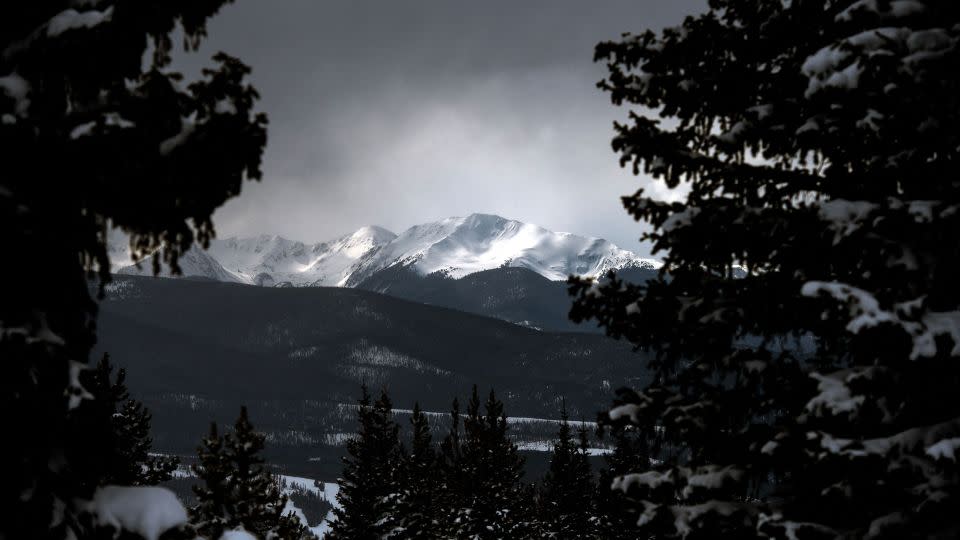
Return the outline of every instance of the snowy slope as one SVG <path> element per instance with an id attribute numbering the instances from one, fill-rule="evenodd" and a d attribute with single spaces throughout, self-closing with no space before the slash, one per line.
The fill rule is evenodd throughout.
<path id="1" fill-rule="evenodd" d="M 541 227 L 492 215 L 474 214 L 467 217 L 456 217 L 412 227 L 378 250 L 369 254 L 356 266 L 345 284 L 349 286 L 356 285 L 377 271 L 399 265 L 408 266 L 422 274 L 442 272 L 456 279 L 476 272 L 505 266 L 527 268 L 551 280 L 564 280 L 571 274 L 590 276 L 601 275 L 610 269 L 633 268 L 657 268 L 659 262 L 640 258 L 636 254 L 619 248 L 606 240 L 550 231 Z"/>
<path id="2" fill-rule="evenodd" d="M 270 286 L 286 282 L 296 286 L 355 286 L 374 274 L 388 268 L 407 267 L 422 275 L 439 272 L 456 279 L 478 272 L 503 267 L 523 267 L 554 281 L 565 280 L 569 275 L 598 276 L 610 269 L 637 268 L 659 268 L 660 262 L 642 258 L 603 239 L 551 231 L 535 225 L 487 214 L 474 214 L 414 226 L 398 235 L 380 227 L 368 226 L 332 241 L 313 244 L 267 235 L 249 238 L 214 239 L 207 252 L 194 248 L 183 258 L 184 275 L 198 275 L 218 280 Z M 133 268 L 123 241 L 111 239 L 111 257 L 114 271 L 130 274 L 149 274 L 151 270 L 145 263 L 140 270 Z"/>
<path id="3" fill-rule="evenodd" d="M 349 274 L 351 268 L 362 256 L 394 239 L 396 235 L 380 227 L 371 226 L 360 229 L 353 233 L 334 240 L 310 245 L 276 236 L 262 236 L 254 238 L 232 238 L 212 241 L 209 253 L 226 268 L 242 277 L 247 283 L 277 283 L 288 281 L 295 285 L 336 286 L 341 284 Z"/>
<path id="4" fill-rule="evenodd" d="M 242 283 L 246 282 L 242 277 L 228 271 L 215 259 L 202 249 L 194 246 L 179 258 L 178 264 L 184 277 L 202 277 L 217 281 Z M 116 273 L 130 275 L 153 275 L 152 260 L 148 258 L 141 262 L 139 268 L 132 264 L 119 268 Z M 168 265 L 162 264 L 160 276 L 170 277 L 170 271 Z"/>
<path id="5" fill-rule="evenodd" d="M 246 282 L 243 278 L 225 269 L 215 258 L 198 246 L 194 246 L 182 255 L 178 262 L 184 277 L 201 277 L 224 282 Z M 107 249 L 111 262 L 111 272 L 128 275 L 153 275 L 152 259 L 148 257 L 140 262 L 139 268 L 135 265 L 130 253 L 128 238 L 122 233 L 116 230 L 109 232 Z M 161 276 L 170 277 L 170 270 L 167 265 L 161 264 Z"/>

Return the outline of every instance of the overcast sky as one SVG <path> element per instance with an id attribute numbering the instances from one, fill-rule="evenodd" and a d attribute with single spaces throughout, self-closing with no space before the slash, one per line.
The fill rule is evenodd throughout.
<path id="1" fill-rule="evenodd" d="M 246 183 L 243 194 L 219 210 L 215 217 L 220 237 L 271 233 L 309 242 L 327 240 L 372 223 L 399 232 L 414 224 L 475 212 L 492 213 L 562 231 L 607 238 L 625 248 L 646 254 L 647 248 L 639 244 L 640 227 L 623 211 L 618 198 L 650 182 L 620 168 L 610 145 L 612 120 L 625 117 L 594 84 L 605 74 L 603 66 L 592 63 L 593 45 L 621 33 L 678 24 L 685 15 L 705 10 L 705 0 L 574 1 L 570 0 L 479 1 L 239 0 L 212 20 L 202 51 L 177 60 L 181 70 L 192 74 L 219 49 L 241 58 L 253 68 L 252 81 L 262 95 L 261 107 L 271 118 L 262 184 Z"/>

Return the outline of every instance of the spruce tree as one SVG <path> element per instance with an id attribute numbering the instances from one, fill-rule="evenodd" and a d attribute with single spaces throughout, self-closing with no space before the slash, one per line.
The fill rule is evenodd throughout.
<path id="1" fill-rule="evenodd" d="M 573 280 L 573 319 L 596 318 L 611 334 L 656 352 L 652 385 L 620 393 L 607 421 L 660 430 L 680 452 L 619 477 L 612 483 L 635 498 L 642 536 L 655 538 L 790 537 L 948 538 L 960 535 L 954 510 L 960 500 L 960 474 L 956 459 L 960 430 L 960 402 L 954 398 L 960 379 L 960 293 L 954 283 L 960 264 L 956 231 L 960 229 L 960 134 L 960 4 L 952 2 L 713 0 L 708 11 L 660 33 L 646 32 L 597 46 L 596 55 L 610 70 L 600 85 L 616 103 L 636 106 L 628 122 L 616 124 L 613 145 L 622 162 L 678 191 L 675 203 L 638 193 L 623 199 L 629 213 L 649 226 L 644 236 L 665 257 L 660 278 L 635 286 L 617 279 Z"/>
<path id="2" fill-rule="evenodd" d="M 564 403 L 561 410 L 561 420 L 556 439 L 551 454 L 549 468 L 543 479 L 539 497 L 538 525 L 542 535 L 553 538 L 597 538 L 594 502 L 595 487 L 587 455 L 587 433 L 581 426 L 578 435 L 579 442 L 574 439 Z"/>
<path id="3" fill-rule="evenodd" d="M 266 140 L 266 117 L 253 111 L 257 94 L 244 78 L 250 71 L 239 60 L 220 54 L 197 82 L 181 85 L 181 76 L 169 69 L 174 30 L 192 50 L 206 34 L 206 23 L 228 0 L 176 0 L 20 1 L 6 2 L 0 22 L 0 120 L 0 242 L 15 261 L 29 261 L 29 269 L 15 262 L 0 265 L 0 353 L 5 371 L 0 380 L 0 424 L 5 428 L 5 444 L 0 445 L 0 462 L 8 465 L 0 491 L 5 518 L 0 521 L 0 538 L 62 538 L 79 534 L 73 526 L 107 473 L 96 462 L 108 449 L 81 409 L 90 405 L 94 395 L 80 383 L 95 339 L 96 306 L 85 278 L 99 275 L 102 284 L 109 281 L 108 227 L 118 227 L 129 234 L 136 257 L 144 257 L 158 251 L 175 269 L 177 257 L 196 242 L 205 246 L 214 233 L 212 212 L 239 192 L 244 178 L 260 178 L 260 159 Z M 109 418 L 97 420 L 97 426 L 110 426 Z"/>
<path id="4" fill-rule="evenodd" d="M 637 528 L 638 514 L 634 501 L 629 500 L 622 492 L 614 491 L 610 488 L 616 478 L 632 472 L 650 470 L 651 462 L 647 441 L 634 426 L 621 425 L 612 427 L 610 436 L 614 439 L 614 450 L 605 457 L 605 466 L 599 472 L 595 498 L 597 527 L 600 537 L 611 539 L 635 539 L 641 534 Z"/>
<path id="5" fill-rule="evenodd" d="M 300 538 L 305 535 L 303 526 L 293 514 L 283 514 L 287 499 L 281 492 L 278 484 L 273 475 L 264 469 L 265 459 L 261 456 L 264 449 L 265 435 L 256 432 L 248 417 L 246 406 L 242 407 L 240 416 L 234 425 L 234 429 L 227 441 L 227 454 L 231 462 L 232 468 L 228 484 L 234 499 L 233 507 L 230 517 L 234 521 L 233 526 L 240 525 L 246 530 L 264 538 L 274 537 L 283 538 Z"/>
<path id="6" fill-rule="evenodd" d="M 125 383 L 126 373 L 121 367 L 113 379 L 113 367 L 110 363 L 108 354 L 104 354 L 95 370 L 86 371 L 81 376 L 82 384 L 94 397 L 90 406 L 78 411 L 78 415 L 88 414 L 101 418 L 110 418 L 109 432 L 100 434 L 105 439 L 100 443 L 108 450 L 99 456 L 104 465 L 99 480 L 101 485 L 110 484 L 132 486 L 143 486 L 156 485 L 169 479 L 180 462 L 174 457 L 157 456 L 151 455 L 152 441 L 150 434 L 151 415 L 142 403 L 130 397 Z M 96 418 L 90 418 L 87 425 L 97 422 Z"/>
<path id="7" fill-rule="evenodd" d="M 242 407 L 232 433 L 218 437 L 216 426 L 212 425 L 210 436 L 204 439 L 194 470 L 205 485 L 194 487 L 198 502 L 191 512 L 199 533 L 216 539 L 226 530 L 242 528 L 260 538 L 299 539 L 309 535 L 294 513 L 282 514 L 287 500 L 274 478 L 264 467 L 263 453 L 265 436 L 255 431 L 248 417 L 246 407 Z"/>
<path id="8" fill-rule="evenodd" d="M 209 435 L 203 439 L 197 453 L 198 460 L 191 468 L 202 484 L 192 486 L 198 502 L 190 509 L 191 520 L 200 534 L 212 538 L 218 538 L 228 527 L 228 516 L 232 506 L 232 495 L 229 484 L 229 478 L 232 472 L 232 467 L 227 452 L 227 439 L 219 434 L 217 424 L 212 421 Z"/>
<path id="9" fill-rule="evenodd" d="M 400 492 L 396 504 L 392 510 L 396 517 L 397 528 L 391 535 L 399 538 L 422 539 L 435 539 L 442 538 L 440 531 L 440 505 L 442 501 L 440 494 L 438 458 L 437 453 L 433 446 L 429 423 L 419 404 L 415 402 L 410 422 L 411 429 L 410 452 L 402 457 L 399 485 Z"/>
<path id="10" fill-rule="evenodd" d="M 462 416 L 460 410 L 459 400 L 454 398 L 450 413 L 450 426 L 446 435 L 440 445 L 440 452 L 438 457 L 439 481 L 439 491 L 435 505 L 435 511 L 440 527 L 441 536 L 449 537 L 455 533 L 460 509 L 463 507 L 468 488 L 467 484 L 468 480 L 461 465 L 462 457 L 461 449 L 462 427 Z"/>
<path id="11" fill-rule="evenodd" d="M 457 467 L 458 472 L 450 484 L 452 502 L 457 506 L 453 509 L 452 536 L 464 538 L 488 538 L 521 537 L 529 533 L 534 520 L 526 493 L 521 483 L 524 459 L 518 455 L 517 447 L 507 436 L 508 426 L 502 404 L 491 391 L 481 414 L 481 402 L 475 385 L 463 421 L 463 433 L 459 440 L 459 448 L 454 448 L 452 439 L 444 453 L 458 460 L 447 465 L 447 471 Z"/>
<path id="12" fill-rule="evenodd" d="M 344 459 L 344 469 L 338 481 L 340 488 L 337 497 L 340 507 L 334 510 L 335 518 L 327 537 L 331 539 L 378 539 L 391 533 L 396 524 L 396 515 L 394 509 L 400 488 L 398 484 L 399 467 L 402 459 L 398 435 L 399 428 L 392 418 L 392 405 L 385 391 L 372 406 L 368 392 L 364 385 L 358 405 L 358 434 L 347 442 L 348 455 Z"/>

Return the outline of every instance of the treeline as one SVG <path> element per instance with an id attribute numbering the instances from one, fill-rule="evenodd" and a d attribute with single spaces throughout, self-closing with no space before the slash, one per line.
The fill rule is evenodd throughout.
<path id="1" fill-rule="evenodd" d="M 568 421 L 564 406 L 546 474 L 534 481 L 524 478 L 525 461 L 511 437 L 503 404 L 491 389 L 486 401 L 481 399 L 476 385 L 463 412 L 454 398 L 446 433 L 440 441 L 433 438 L 426 414 L 415 404 L 407 426 L 402 426 L 394 419 L 392 402 L 385 391 L 374 401 L 363 386 L 357 409 L 358 431 L 348 442 L 335 517 L 327 539 L 408 538 L 637 538 L 637 514 L 623 494 L 610 489 L 613 479 L 632 470 L 647 468 L 650 463 L 649 438 L 630 427 L 610 430 L 616 445 L 599 470 L 591 468 L 586 426 L 575 430 Z M 188 523 L 163 534 L 164 539 L 219 538 L 232 531 L 242 530 L 259 538 L 298 539 L 314 537 L 294 513 L 286 510 L 288 498 L 276 478 L 266 468 L 262 455 L 266 437 L 255 430 L 244 406 L 232 430 L 222 432 L 214 422 L 199 446 L 196 463 L 191 466 L 195 479 Z M 95 369 L 82 373 L 84 385 L 95 394 L 99 417 L 112 418 L 111 427 L 98 434 L 102 439 L 101 467 L 109 468 L 101 485 L 153 486 L 170 482 L 179 462 L 176 458 L 151 455 L 150 413 L 127 393 L 122 369 L 115 375 L 106 355 Z M 119 531 L 111 525 L 91 518 L 76 526 L 92 538 L 113 538 Z"/>
<path id="2" fill-rule="evenodd" d="M 434 441 L 425 414 L 416 403 L 405 431 L 393 418 L 391 401 L 385 390 L 374 402 L 365 387 L 358 404 L 358 434 L 348 442 L 338 498 L 340 505 L 328 539 L 399 538 L 636 538 L 637 515 L 630 510 L 623 497 L 610 490 L 612 478 L 650 464 L 645 439 L 629 428 L 612 432 L 617 444 L 601 471 L 591 470 L 586 430 L 582 427 L 575 434 L 563 410 L 547 473 L 536 483 L 524 481 L 524 460 L 508 433 L 509 427 L 502 402 L 491 392 L 483 403 L 475 386 L 464 412 L 455 398 L 449 418 L 449 428 L 442 440 Z"/>

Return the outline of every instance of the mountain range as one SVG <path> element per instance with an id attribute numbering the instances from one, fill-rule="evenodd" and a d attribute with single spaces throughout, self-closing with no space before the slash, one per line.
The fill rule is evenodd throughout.
<path id="1" fill-rule="evenodd" d="M 193 248 L 180 259 L 183 276 L 266 286 L 325 286 L 358 287 L 379 273 L 401 269 L 420 276 L 436 275 L 454 279 L 497 268 L 524 268 L 550 281 L 563 281 L 570 275 L 599 276 L 610 270 L 656 270 L 661 264 L 618 247 L 607 240 L 548 230 L 539 226 L 484 213 L 464 217 L 454 217 L 414 226 L 398 234 L 377 226 L 368 226 L 334 240 L 310 244 L 273 235 L 213 240 L 208 250 Z M 124 237 L 117 235 L 112 238 L 110 249 L 114 273 L 144 275 L 153 272 L 148 261 L 134 266 Z M 162 274 L 169 275 L 169 268 L 162 268 Z"/>
<path id="2" fill-rule="evenodd" d="M 130 371 L 129 387 L 154 413 L 152 434 L 158 452 L 190 454 L 212 419 L 228 423 L 243 404 L 256 411 L 257 426 L 267 434 L 272 462 L 313 477 L 331 479 L 339 474 L 344 441 L 356 426 L 352 407 L 362 384 L 388 389 L 399 409 L 408 410 L 415 401 L 432 413 L 432 429 L 439 438 L 447 428 L 444 414 L 454 396 L 465 397 L 473 384 L 497 391 L 518 421 L 511 427 L 514 438 L 525 447 L 548 448 L 561 402 L 573 417 L 587 420 L 609 402 L 613 388 L 641 386 L 649 377 L 644 358 L 628 344 L 608 339 L 595 324 L 574 325 L 567 316 L 571 303 L 565 280 L 571 274 L 598 276 L 612 269 L 629 281 L 642 281 L 657 274 L 660 264 L 620 248 L 606 240 L 550 231 L 541 227 L 492 215 L 476 214 L 414 226 L 398 234 L 372 225 L 333 240 L 311 244 L 275 236 L 215 239 L 207 250 L 193 248 L 179 259 L 185 279 L 152 279 L 151 260 L 136 266 L 131 260 L 126 237 L 113 235 L 109 248 L 115 276 L 99 306 L 97 355 L 109 352 L 116 363 Z"/>

